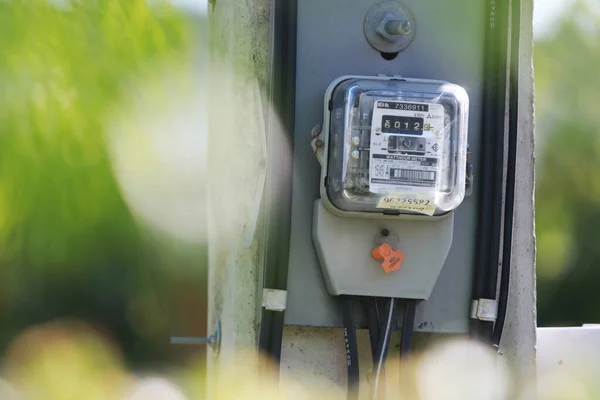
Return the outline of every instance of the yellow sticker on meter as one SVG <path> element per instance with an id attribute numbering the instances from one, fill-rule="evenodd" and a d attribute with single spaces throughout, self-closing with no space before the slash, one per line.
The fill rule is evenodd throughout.
<path id="1" fill-rule="evenodd" d="M 422 194 L 412 193 L 394 192 L 381 197 L 376 208 L 387 209 L 401 210 L 419 213 L 431 216 L 435 213 L 436 207 L 433 196 L 430 196 Z"/>

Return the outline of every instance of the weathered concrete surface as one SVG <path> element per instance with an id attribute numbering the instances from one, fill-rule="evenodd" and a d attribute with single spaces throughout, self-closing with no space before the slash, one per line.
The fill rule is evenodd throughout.
<path id="1" fill-rule="evenodd" d="M 284 330 L 281 371 L 282 377 L 297 381 L 303 386 L 312 390 L 316 393 L 321 393 L 325 391 L 334 398 L 345 398 L 346 392 L 347 377 L 345 343 L 342 329 L 336 328 L 319 328 L 286 326 Z M 357 337 L 359 348 L 359 362 L 361 382 L 366 382 L 371 375 L 372 363 L 369 340 L 368 331 L 364 330 L 357 330 Z M 360 398 L 368 398 L 368 384 L 361 384 L 360 389 Z"/>
<path id="2" fill-rule="evenodd" d="M 513 249 L 511 269 L 510 295 L 504 332 L 501 344 L 501 351 L 509 363 L 519 369 L 520 378 L 532 380 L 535 375 L 536 313 L 535 241 L 534 218 L 534 164 L 535 160 L 534 109 L 533 44 L 532 30 L 533 0 L 522 0 L 521 42 L 519 87 L 520 87 L 518 146 L 517 150 L 515 214 L 514 218 Z"/>
<path id="3" fill-rule="evenodd" d="M 245 70 L 245 75 L 257 78 L 262 87 L 266 87 L 269 78 L 270 28 L 271 0 L 218 0 L 209 8 L 210 34 L 210 41 L 214 56 L 220 54 L 226 61 L 232 65 Z"/>
<path id="4" fill-rule="evenodd" d="M 222 325 L 222 342 L 219 358 L 209 352 L 208 363 L 209 372 L 217 379 L 222 366 L 227 365 L 227 373 L 236 373 L 230 369 L 239 365 L 251 373 L 257 368 L 257 357 L 243 350 L 256 348 L 258 331 L 257 308 L 260 303 L 262 252 L 264 245 L 263 223 L 259 217 L 260 198 L 266 166 L 265 132 L 260 88 L 266 84 L 268 75 L 269 23 L 270 2 L 266 0 L 218 0 L 209 9 L 210 72 L 208 76 L 210 87 L 209 149 L 208 160 L 209 192 L 209 282 L 208 286 L 209 332 L 219 318 Z M 209 398 L 218 398 L 221 388 L 208 382 Z"/>

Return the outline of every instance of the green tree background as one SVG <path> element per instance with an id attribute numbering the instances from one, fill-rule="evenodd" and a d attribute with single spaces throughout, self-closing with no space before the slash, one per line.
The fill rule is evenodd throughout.
<path id="1" fill-rule="evenodd" d="M 537 149 L 536 214 L 538 297 L 538 325 L 543 326 L 569 326 L 600 322 L 600 15 L 586 0 L 574 4 L 556 25 L 551 34 L 536 40 L 534 50 L 534 63 L 536 82 L 536 119 Z"/>
<path id="2" fill-rule="evenodd" d="M 17 335 L 30 326 L 62 318 L 72 318 L 88 322 L 114 341 L 132 365 L 145 367 L 181 361 L 195 352 L 189 348 L 179 352 L 167 343 L 170 335 L 203 335 L 205 323 L 205 249 L 201 246 L 187 246 L 142 228 L 123 199 L 112 170 L 105 134 L 113 112 L 123 99 L 132 77 L 151 76 L 152 62 L 184 60 L 192 43 L 188 21 L 171 9 L 151 9 L 145 0 L 110 0 L 65 2 L 65 8 L 56 8 L 45 0 L 0 2 L 0 355 Z"/>

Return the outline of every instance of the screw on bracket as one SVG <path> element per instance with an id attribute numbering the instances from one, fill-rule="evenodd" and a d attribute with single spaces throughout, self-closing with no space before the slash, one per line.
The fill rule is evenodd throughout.
<path id="1" fill-rule="evenodd" d="M 221 325 L 220 320 L 217 320 L 214 331 L 210 336 L 206 337 L 171 337 L 169 340 L 170 344 L 183 345 L 209 345 L 214 352 L 218 353 L 220 348 L 221 338 Z"/>

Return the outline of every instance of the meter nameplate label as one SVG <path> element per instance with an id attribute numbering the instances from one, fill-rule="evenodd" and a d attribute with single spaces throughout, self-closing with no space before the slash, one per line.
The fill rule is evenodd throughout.
<path id="1" fill-rule="evenodd" d="M 431 216 L 435 213 L 437 207 L 432 196 L 425 195 L 421 194 L 396 192 L 396 193 L 383 196 L 378 203 L 377 208 L 388 209 L 401 210 L 419 213 Z"/>
<path id="2" fill-rule="evenodd" d="M 425 103 L 398 101 L 378 100 L 374 103 L 370 140 L 369 191 L 373 193 L 387 194 L 391 195 L 397 192 L 407 192 L 428 195 L 431 199 L 440 185 L 442 169 L 442 155 L 444 148 L 445 111 L 443 105 L 435 103 Z M 380 200 L 379 208 L 394 208 L 383 205 Z"/>

